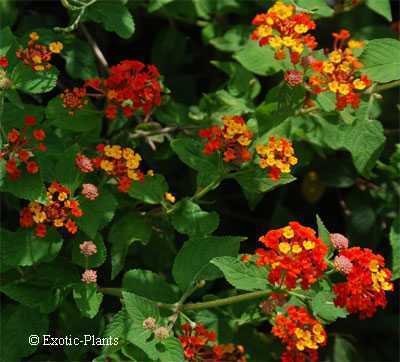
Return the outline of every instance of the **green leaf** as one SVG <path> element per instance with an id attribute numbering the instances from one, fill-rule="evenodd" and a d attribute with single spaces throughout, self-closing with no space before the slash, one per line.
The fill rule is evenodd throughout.
<path id="1" fill-rule="evenodd" d="M 48 331 L 49 325 L 48 317 L 45 315 L 24 306 L 13 306 L 7 305 L 6 307 L 2 307 L 1 314 L 1 332 L 0 343 L 1 357 L 3 361 L 12 362 L 20 361 L 34 353 L 43 342 L 43 335 Z M 29 343 L 28 342 L 31 335 L 37 336 L 39 340 L 37 345 Z M 37 342 L 33 338 L 32 342 Z"/>
<path id="2" fill-rule="evenodd" d="M 82 254 L 79 247 L 83 242 L 88 240 L 88 238 L 80 233 L 77 235 L 75 235 L 72 247 L 72 261 L 76 264 L 84 268 L 95 268 L 101 266 L 105 262 L 107 254 L 107 250 L 104 244 L 102 236 L 98 233 L 92 241 L 96 245 L 97 249 L 96 253 L 88 257 Z"/>
<path id="3" fill-rule="evenodd" d="M 119 0 L 109 1 L 105 0 L 101 0 L 87 8 L 86 15 L 88 19 L 102 24 L 107 31 L 114 32 L 122 38 L 128 39 L 132 36 L 135 30 L 135 26 L 133 18 L 127 7 Z"/>
<path id="4" fill-rule="evenodd" d="M 329 17 L 333 15 L 334 13 L 334 9 L 333 9 L 329 6 L 328 5 L 326 0 L 297 0 L 296 5 L 300 7 L 308 10 L 312 12 L 314 14 L 312 15 L 317 15 L 323 17 Z"/>
<path id="5" fill-rule="evenodd" d="M 333 355 L 331 361 L 334 362 L 352 362 L 358 360 L 360 360 L 360 356 L 359 356 L 355 347 L 348 339 L 343 336 L 339 334 L 335 334 L 335 338 L 333 346 Z"/>
<path id="6" fill-rule="evenodd" d="M 400 41 L 395 39 L 387 38 L 383 38 L 381 39 L 375 39 L 368 42 L 360 58 L 360 60 L 363 64 L 362 72 L 366 74 L 371 80 L 384 83 L 400 79 L 400 57 L 397 55 L 400 54 Z"/>
<path id="7" fill-rule="evenodd" d="M 49 102 L 46 108 L 46 117 L 50 120 L 53 125 L 62 129 L 78 132 L 87 132 L 92 130 L 98 126 L 103 116 L 102 112 L 98 111 L 89 103 L 81 109 L 75 109 L 73 115 L 69 114 L 70 110 L 63 107 L 63 103 L 61 98 L 58 95 Z"/>
<path id="8" fill-rule="evenodd" d="M 16 90 L 10 89 L 9 89 L 5 91 L 5 95 L 6 97 L 10 102 L 11 103 L 20 109 L 24 109 L 24 105 L 21 98 L 20 98 L 19 94 Z"/>
<path id="9" fill-rule="evenodd" d="M 81 208 L 83 212 L 83 216 L 76 219 L 76 221 L 80 229 L 86 233 L 91 239 L 95 238 L 97 232 L 103 228 L 107 224 L 112 220 L 115 211 L 118 205 L 117 201 L 111 193 L 105 189 L 99 189 L 99 196 L 94 200 L 89 200 L 83 197 L 79 198 Z"/>
<path id="10" fill-rule="evenodd" d="M 182 234 L 193 235 L 200 235 L 202 236 L 211 234 L 218 228 L 219 222 L 219 217 L 218 213 L 214 212 L 209 213 L 204 211 L 196 204 L 188 199 L 185 199 L 177 203 L 171 218 L 172 223 L 175 229 Z"/>
<path id="11" fill-rule="evenodd" d="M 256 110 L 255 116 L 258 122 L 259 134 L 262 135 L 266 132 L 278 126 L 285 121 L 288 117 L 293 116 L 304 103 L 305 95 L 305 91 L 303 87 L 289 87 L 286 82 L 282 82 L 273 88 L 268 92 L 264 102 L 259 105 Z"/>
<path id="12" fill-rule="evenodd" d="M 1 268 L 2 272 L 20 266 L 30 266 L 37 263 L 46 261 L 48 262 L 54 259 L 60 251 L 63 244 L 63 238 L 53 229 L 49 229 L 46 236 L 43 238 L 36 237 L 32 231 L 23 230 L 15 232 L 12 232 L 1 228 L 0 233 L 0 252 Z"/>
<path id="13" fill-rule="evenodd" d="M 211 280 L 218 278 L 221 274 L 217 268 L 209 263 L 214 258 L 220 256 L 234 256 L 238 253 L 240 241 L 247 239 L 239 236 L 209 236 L 207 237 L 193 237 L 186 242 L 178 253 L 175 259 L 172 272 L 174 278 L 181 290 L 184 291 L 197 281 L 202 279 Z"/>
<path id="14" fill-rule="evenodd" d="M 204 155 L 203 149 L 204 145 L 198 140 L 186 138 L 180 138 L 172 141 L 170 145 L 173 150 L 178 156 L 181 161 L 190 167 L 198 171 L 199 172 L 198 179 L 198 186 L 204 186 L 210 183 L 215 182 L 214 188 L 218 187 L 220 178 L 223 174 L 223 165 L 221 157 L 217 154 L 209 155 Z M 200 183 L 199 180 L 203 180 Z"/>
<path id="15" fill-rule="evenodd" d="M 146 298 L 144 298 L 133 293 L 122 291 L 123 301 L 123 305 L 124 305 L 128 315 L 132 322 L 135 327 L 141 327 L 144 331 L 143 323 L 147 318 L 151 317 L 158 320 L 160 316 L 158 307 L 157 307 L 156 303 Z"/>
<path id="16" fill-rule="evenodd" d="M 63 292 L 80 279 L 78 271 L 73 265 L 64 263 L 60 259 L 56 262 L 39 265 L 25 273 L 23 278 L 17 279 L 7 283 L 3 283 L 0 287 L 0 291 L 12 299 L 22 304 L 31 308 L 38 308 L 43 313 L 51 313 L 56 309 L 62 298 Z"/>
<path id="17" fill-rule="evenodd" d="M 219 257 L 211 259 L 211 263 L 217 266 L 222 272 L 225 278 L 231 285 L 237 289 L 246 291 L 265 290 L 270 289 L 270 285 L 267 279 L 268 270 L 264 267 L 260 267 L 251 262 L 245 263 L 235 257 L 230 257 L 226 256 L 224 257 Z"/>
<path id="18" fill-rule="evenodd" d="M 314 314 L 321 319 L 328 323 L 332 323 L 338 318 L 345 318 L 348 314 L 347 310 L 343 308 L 336 307 L 334 303 L 335 293 L 323 291 L 316 294 L 312 299 L 311 306 Z"/>
<path id="19" fill-rule="evenodd" d="M 246 46 L 238 52 L 234 54 L 234 58 L 245 68 L 250 71 L 256 74 L 264 76 L 273 74 L 278 72 L 282 69 L 282 65 L 280 61 L 276 60 L 274 56 L 274 51 L 270 47 L 266 46 L 260 47 L 257 41 L 249 40 Z"/>
<path id="20" fill-rule="evenodd" d="M 131 322 L 125 309 L 123 309 L 116 313 L 106 327 L 103 336 L 105 338 L 118 338 L 118 342 L 116 345 L 112 344 L 111 346 L 103 346 L 103 352 L 109 352 L 119 350 L 126 340 L 129 330 L 131 327 Z"/>
<path id="21" fill-rule="evenodd" d="M 387 19 L 390 23 L 392 20 L 391 5 L 390 0 L 366 0 L 366 6 L 372 10 L 373 11 Z"/>
<path id="22" fill-rule="evenodd" d="M 157 11 L 169 3 L 173 2 L 175 0 L 150 0 L 147 9 L 149 13 L 151 13 Z"/>
<path id="23" fill-rule="evenodd" d="M 333 247 L 331 242 L 330 239 L 330 234 L 329 232 L 323 223 L 321 219 L 318 215 L 316 215 L 318 231 L 318 238 L 320 238 L 329 248 L 330 252 L 334 251 L 333 250 Z"/>
<path id="24" fill-rule="evenodd" d="M 92 79 L 98 77 L 98 73 L 97 68 L 96 59 L 92 50 L 91 49 L 89 44 L 79 39 L 74 39 L 74 41 L 66 45 L 61 54 L 65 61 L 65 65 L 68 75 L 75 79 L 83 79 L 81 80 Z"/>
<path id="25" fill-rule="evenodd" d="M 289 174 L 282 174 L 279 180 L 275 181 L 269 178 L 266 170 L 263 170 L 258 167 L 250 167 L 232 176 L 241 186 L 244 193 L 249 203 L 249 206 L 253 209 L 262 198 L 264 193 L 271 191 L 281 186 L 292 182 L 296 180 L 296 178 Z"/>
<path id="26" fill-rule="evenodd" d="M 175 303 L 179 298 L 176 287 L 166 282 L 165 278 L 151 271 L 139 269 L 133 269 L 125 273 L 123 278 L 122 287 L 125 291 L 133 292 L 137 295 L 156 301 L 166 303 Z"/>
<path id="27" fill-rule="evenodd" d="M 150 239 L 152 232 L 150 225 L 146 223 L 145 219 L 141 215 L 131 212 L 129 212 L 116 219 L 116 220 L 111 227 L 108 239 L 112 243 L 111 252 L 111 259 L 112 269 L 111 278 L 114 279 L 117 274 L 123 269 L 129 246 L 135 241 L 147 242 Z"/>
<path id="28" fill-rule="evenodd" d="M 93 283 L 88 284 L 80 283 L 74 286 L 73 292 L 73 296 L 77 306 L 81 312 L 82 316 L 92 319 L 96 316 L 99 310 L 103 297 L 102 293 L 97 292 L 97 284 Z"/>
<path id="29" fill-rule="evenodd" d="M 28 66 L 22 63 L 19 63 L 14 70 L 12 77 L 13 84 L 15 88 L 23 92 L 33 94 L 38 94 L 50 92 L 56 85 L 58 76 L 58 70 L 54 67 L 48 70 L 40 71 L 34 71 Z"/>
<path id="30" fill-rule="evenodd" d="M 14 48 L 16 50 L 17 46 L 17 42 L 15 37 L 9 27 L 6 27 L 0 30 L 0 56 L 7 56 L 8 58 L 8 53 L 10 49 Z"/>
<path id="31" fill-rule="evenodd" d="M 385 140 L 383 128 L 380 122 L 373 120 L 358 120 L 350 125 L 340 123 L 336 125 L 321 119 L 322 127 L 322 140 L 327 146 L 335 150 L 345 149 L 350 152 L 355 166 L 357 170 L 360 174 L 365 174 L 373 168 L 382 150 Z"/>
<path id="32" fill-rule="evenodd" d="M 141 201 L 145 203 L 152 204 L 161 204 L 164 200 L 164 195 L 168 190 L 168 185 L 164 177 L 164 176 L 157 174 L 153 176 L 145 176 L 144 181 L 133 181 L 131 187 L 128 192 L 130 196 Z"/>
<path id="33" fill-rule="evenodd" d="M 228 29 L 224 35 L 210 40 L 210 44 L 211 44 L 216 48 L 221 51 L 226 52 L 236 52 L 243 48 L 246 44 L 248 40 L 250 33 L 249 27 L 246 25 L 236 25 Z"/>
<path id="34" fill-rule="evenodd" d="M 43 182 L 39 171 L 37 174 L 30 174 L 24 171 L 23 170 L 21 177 L 16 180 L 10 180 L 8 176 L 4 178 L 4 183 L 1 185 L 0 190 L 4 192 L 8 192 L 19 198 L 31 201 L 38 199 L 45 194 L 45 190 Z M 0 167 L 5 167 L 4 162 Z"/>
<path id="35" fill-rule="evenodd" d="M 255 76 L 238 63 L 232 62 L 211 61 L 212 64 L 227 74 L 230 78 L 227 87 L 228 92 L 233 96 L 238 97 L 243 97 L 253 99 L 260 93 L 261 89 L 260 83 Z"/>
<path id="36" fill-rule="evenodd" d="M 72 195 L 76 189 L 81 183 L 82 179 L 82 175 L 79 171 L 75 164 L 75 159 L 78 152 L 79 154 L 79 147 L 76 143 L 66 150 L 62 157 L 60 157 L 55 167 L 55 179 L 61 184 L 71 190 Z"/>
<path id="37" fill-rule="evenodd" d="M 392 250 L 392 280 L 396 280 L 396 279 L 400 278 L 400 218 L 397 214 L 397 217 L 393 222 L 391 226 L 389 237 Z"/>

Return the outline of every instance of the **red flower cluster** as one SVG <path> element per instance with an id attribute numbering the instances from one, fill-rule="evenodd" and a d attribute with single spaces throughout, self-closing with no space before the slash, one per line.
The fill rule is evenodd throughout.
<path id="1" fill-rule="evenodd" d="M 105 112 L 107 118 L 111 119 L 115 119 L 117 115 L 118 109 L 122 109 L 123 113 L 126 117 L 130 117 L 140 109 L 147 115 L 151 112 L 154 107 L 160 105 L 161 99 L 161 93 L 160 74 L 154 65 L 146 65 L 140 61 L 124 60 L 117 65 L 110 68 L 110 74 L 108 78 L 104 79 L 96 79 L 85 81 L 85 87 L 91 87 L 106 97 L 107 101 Z"/>
<path id="2" fill-rule="evenodd" d="M 119 145 L 109 145 L 99 144 L 96 149 L 100 155 L 91 160 L 91 164 L 94 169 L 103 170 L 108 175 L 116 178 L 118 182 L 118 190 L 122 192 L 128 192 L 133 180 L 140 181 L 144 181 L 144 173 L 139 169 L 141 160 L 142 160 L 141 156 L 129 147 L 123 148 Z M 85 156 L 79 154 L 78 156 L 80 160 Z M 90 170 L 90 168 L 85 168 L 85 170 Z M 152 172 L 148 173 L 152 175 Z M 76 161 L 78 162 L 78 157 Z"/>
<path id="3" fill-rule="evenodd" d="M 25 164 L 26 170 L 29 173 L 34 174 L 39 171 L 39 165 L 31 159 L 34 157 L 34 151 L 47 151 L 46 147 L 42 142 L 46 137 L 45 131 L 41 129 L 36 129 L 28 133 L 29 127 L 35 126 L 36 122 L 36 118 L 33 116 L 25 116 L 25 126 L 20 130 L 13 128 L 7 135 L 8 143 L 0 150 L 0 159 L 6 159 L 6 171 L 11 180 L 17 180 L 21 175 L 21 171 L 18 167 L 22 164 Z"/>
<path id="4" fill-rule="evenodd" d="M 83 213 L 79 206 L 79 201 L 71 199 L 71 195 L 70 190 L 56 182 L 52 182 L 47 191 L 48 204 L 41 204 L 37 202 L 30 202 L 28 206 L 22 209 L 20 215 L 20 225 L 25 228 L 29 228 L 36 225 L 35 234 L 39 237 L 45 237 L 47 233 L 47 226 L 53 226 L 57 228 L 61 228 L 63 227 L 68 230 L 69 233 L 74 234 L 78 231 L 77 225 L 76 224 L 72 217 L 81 217 Z"/>
<path id="5" fill-rule="evenodd" d="M 199 137 L 207 139 L 207 143 L 204 148 L 204 154 L 209 155 L 217 151 L 222 151 L 224 156 L 224 162 L 230 162 L 232 161 L 240 163 L 248 161 L 251 159 L 251 154 L 248 147 L 252 141 L 253 133 L 248 128 L 244 119 L 240 116 L 223 116 L 224 127 L 213 126 L 213 127 L 206 129 L 199 130 Z"/>
<path id="6" fill-rule="evenodd" d="M 5 68 L 8 67 L 9 64 L 8 61 L 7 57 L 3 56 L 1 56 L 0 59 L 0 66 L 1 68 Z"/>
<path id="7" fill-rule="evenodd" d="M 356 74 L 359 70 L 363 66 L 353 53 L 353 49 L 362 48 L 363 42 L 352 40 L 348 40 L 351 34 L 346 30 L 342 30 L 338 33 L 333 33 L 334 41 L 334 50 L 327 54 L 328 58 L 326 61 L 312 61 L 310 65 L 316 74 L 312 75 L 309 79 L 308 83 L 313 93 L 318 93 L 326 91 L 332 92 L 336 94 L 336 108 L 341 111 L 349 104 L 354 108 L 358 108 L 360 103 L 360 97 L 361 93 L 355 91 L 363 91 L 370 86 L 371 82 L 365 74 L 360 76 Z"/>
<path id="8" fill-rule="evenodd" d="M 35 31 L 30 34 L 30 39 L 28 42 L 28 47 L 25 49 L 21 48 L 17 50 L 16 55 L 24 64 L 28 65 L 35 71 L 42 71 L 50 69 L 52 66 L 50 62 L 52 58 L 53 54 L 59 54 L 63 48 L 63 44 L 60 42 L 53 42 L 49 44 L 49 46 L 38 44 L 39 36 Z"/>
<path id="9" fill-rule="evenodd" d="M 69 115 L 73 116 L 75 114 L 75 110 L 78 109 L 82 109 L 88 102 L 86 88 L 82 87 L 75 87 L 72 89 L 66 89 L 60 96 L 63 101 L 63 107 L 69 110 Z"/>
<path id="10" fill-rule="evenodd" d="M 305 362 L 306 360 L 317 361 L 318 359 L 318 348 L 326 344 L 327 335 L 323 327 L 318 321 L 311 317 L 304 307 L 289 306 L 287 309 L 287 316 L 280 314 L 276 315 L 272 332 L 274 335 L 281 339 L 286 346 L 286 350 L 281 357 L 282 362 Z"/>
<path id="11" fill-rule="evenodd" d="M 278 229 L 270 231 L 259 239 L 268 249 L 256 249 L 257 258 L 256 265 L 269 265 L 271 269 L 267 278 L 271 283 L 280 285 L 285 284 L 287 289 L 295 289 L 299 281 L 303 289 L 306 289 L 322 277 L 323 273 L 327 268 L 327 264 L 324 259 L 328 251 L 328 248 L 321 239 L 317 238 L 313 229 L 303 226 L 297 222 L 290 222 L 288 226 Z"/>
<path id="12" fill-rule="evenodd" d="M 244 349 L 241 345 L 225 344 L 220 345 L 216 344 L 215 345 L 216 335 L 214 331 L 208 331 L 202 324 L 198 324 L 194 327 L 187 323 L 180 326 L 184 334 L 178 337 L 181 342 L 184 352 L 185 360 L 196 362 L 204 361 L 205 362 L 245 362 L 247 361 L 244 355 Z"/>
<path id="13" fill-rule="evenodd" d="M 269 44 L 275 51 L 275 58 L 281 60 L 286 58 L 285 49 L 288 49 L 292 64 L 297 64 L 305 48 L 314 49 L 317 45 L 315 37 L 309 34 L 305 34 L 310 30 L 314 30 L 316 26 L 309 15 L 305 13 L 297 13 L 294 5 L 287 5 L 278 0 L 266 13 L 259 14 L 253 19 L 252 23 L 257 26 L 251 36 L 253 40 L 258 40 L 261 47 Z"/>
<path id="14" fill-rule="evenodd" d="M 275 137 L 271 136 L 267 145 L 258 144 L 256 147 L 256 151 L 260 158 L 259 165 L 263 169 L 268 168 L 269 170 L 268 174 L 271 179 L 275 181 L 280 179 L 281 173 L 290 173 L 291 166 L 296 165 L 298 161 L 294 154 L 294 150 L 291 143 L 287 140 L 283 138 L 279 139 L 275 139 Z"/>
<path id="15" fill-rule="evenodd" d="M 374 254 L 371 250 L 366 248 L 352 247 L 352 248 L 340 250 L 339 257 L 346 257 L 351 263 L 352 267 L 349 272 L 345 274 L 346 281 L 337 283 L 333 285 L 333 290 L 336 295 L 335 303 L 337 306 L 344 307 L 351 313 L 359 313 L 360 320 L 372 316 L 378 307 L 386 307 L 386 300 L 385 291 L 393 291 L 393 283 L 390 281 L 391 277 L 391 273 L 389 269 L 385 268 L 385 263 L 384 258 L 380 255 Z"/>

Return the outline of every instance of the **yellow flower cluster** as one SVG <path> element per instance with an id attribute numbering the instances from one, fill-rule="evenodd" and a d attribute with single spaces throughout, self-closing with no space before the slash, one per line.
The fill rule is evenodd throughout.
<path id="1" fill-rule="evenodd" d="M 298 328 L 295 329 L 295 336 L 297 340 L 296 344 L 296 348 L 300 351 L 302 351 L 306 348 L 316 350 L 320 347 L 317 345 L 325 343 L 326 337 L 323 327 L 320 323 L 317 323 L 312 326 L 311 332 L 310 330 L 305 330 Z"/>
<path id="2" fill-rule="evenodd" d="M 378 292 L 382 290 L 384 291 L 388 291 L 392 290 L 392 286 L 389 282 L 389 278 L 387 274 L 380 266 L 377 260 L 373 259 L 374 260 L 371 260 L 369 265 L 369 269 L 371 272 L 371 277 L 373 284 L 373 288 Z"/>
<path id="3" fill-rule="evenodd" d="M 247 146 L 251 143 L 252 139 L 252 132 L 248 128 L 246 124 L 241 117 L 233 116 L 224 116 L 223 118 L 224 126 L 224 130 L 223 135 L 225 139 L 231 140 L 235 139 L 239 144 L 243 146 Z"/>

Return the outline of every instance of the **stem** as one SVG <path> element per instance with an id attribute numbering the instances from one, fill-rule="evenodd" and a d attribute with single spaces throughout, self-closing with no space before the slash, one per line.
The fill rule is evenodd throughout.
<path id="1" fill-rule="evenodd" d="M 264 291 L 259 291 L 247 293 L 230 297 L 223 298 L 215 300 L 205 302 L 193 303 L 188 303 L 183 305 L 181 309 L 184 311 L 195 310 L 200 310 L 204 309 L 213 308 L 229 305 L 251 300 L 258 299 L 266 296 L 273 292 L 270 290 L 266 290 Z"/>
<path id="2" fill-rule="evenodd" d="M 388 90 L 393 88 L 400 87 L 400 80 L 395 80 L 397 81 L 394 81 L 376 86 L 374 90 L 372 90 L 372 86 L 367 92 L 368 93 L 372 93 L 373 91 L 378 93 L 382 91 Z"/>
<path id="3" fill-rule="evenodd" d="M 225 177 L 219 177 L 219 178 L 215 180 L 206 186 L 195 193 L 191 198 L 192 202 L 194 200 L 197 200 L 201 198 L 219 184 L 219 182 Z"/>
<path id="4" fill-rule="evenodd" d="M 77 28 L 82 17 L 87 8 L 96 2 L 97 2 L 97 0 L 93 0 L 88 3 L 83 5 L 79 7 L 74 6 L 68 3 L 68 1 L 63 1 L 61 0 L 62 4 L 68 9 L 72 11 L 79 11 L 79 13 L 71 25 L 68 26 L 63 28 L 59 27 L 55 27 L 53 31 L 59 32 L 63 32 L 68 33 L 66 32 L 71 32 Z"/>
<path id="5" fill-rule="evenodd" d="M 88 41 L 99 63 L 105 72 L 108 73 L 108 70 L 109 66 L 107 61 L 104 55 L 94 39 L 89 32 L 84 24 L 80 24 L 79 27 L 82 32 Z"/>
<path id="6" fill-rule="evenodd" d="M 222 298 L 210 301 L 205 302 L 191 303 L 183 304 L 180 309 L 182 311 L 199 310 L 224 306 L 239 303 L 245 301 L 253 300 L 261 298 L 267 296 L 273 292 L 272 290 L 265 290 L 263 291 L 251 292 L 230 297 Z M 101 293 L 121 298 L 122 294 L 122 288 L 100 288 L 98 289 Z M 177 304 L 158 303 L 158 307 L 166 309 L 176 309 Z M 306 296 L 300 296 L 304 298 Z"/>

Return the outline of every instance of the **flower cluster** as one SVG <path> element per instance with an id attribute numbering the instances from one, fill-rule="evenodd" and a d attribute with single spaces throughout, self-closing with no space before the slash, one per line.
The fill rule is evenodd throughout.
<path id="1" fill-rule="evenodd" d="M 3 146 L 0 152 L 0 159 L 6 160 L 6 171 L 11 180 L 17 180 L 21 175 L 20 165 L 24 164 L 27 172 L 31 174 L 36 174 L 39 170 L 39 166 L 37 162 L 33 160 L 35 150 L 36 151 L 47 151 L 46 147 L 42 142 L 46 137 L 45 131 L 41 129 L 32 129 L 36 124 L 37 119 L 33 116 L 26 116 L 25 119 L 24 126 L 21 130 L 14 128 L 7 134 L 7 139 L 9 143 Z"/>
<path id="2" fill-rule="evenodd" d="M 75 87 L 71 89 L 65 89 L 63 93 L 60 96 L 63 102 L 63 107 L 69 110 L 68 111 L 69 115 L 74 116 L 76 109 L 81 109 L 88 103 L 87 92 L 85 87 Z"/>
<path id="3" fill-rule="evenodd" d="M 338 270 L 345 274 L 346 281 L 334 284 L 333 290 L 336 295 L 335 303 L 337 306 L 344 307 L 351 313 L 358 313 L 361 319 L 372 316 L 378 307 L 384 308 L 386 304 L 386 300 L 385 291 L 393 291 L 393 283 L 390 281 L 391 277 L 391 272 L 385 266 L 384 258 L 380 255 L 374 254 L 370 249 L 357 247 L 353 247 L 346 249 L 342 249 L 337 257 L 342 259 L 340 265 L 347 265 L 346 270 L 337 267 Z M 340 262 L 335 258 L 336 263 Z"/>
<path id="4" fill-rule="evenodd" d="M 0 59 L 0 90 L 10 88 L 12 81 L 7 75 L 7 71 L 5 70 L 9 65 L 9 63 L 7 57 L 3 56 L 1 56 Z"/>
<path id="5" fill-rule="evenodd" d="M 363 42 L 352 40 L 348 40 L 351 34 L 346 30 L 342 30 L 338 33 L 333 33 L 334 39 L 334 49 L 327 56 L 328 59 L 324 61 L 313 60 L 310 65 L 315 73 L 310 77 L 308 83 L 313 93 L 318 93 L 326 91 L 333 92 L 336 96 L 336 108 L 342 111 L 348 104 L 355 108 L 359 108 L 361 92 L 370 86 L 371 82 L 366 75 L 358 74 L 359 69 L 363 66 L 358 59 L 353 53 L 354 49 L 363 48 Z"/>
<path id="6" fill-rule="evenodd" d="M 124 60 L 117 65 L 110 68 L 110 74 L 108 78 L 104 79 L 95 79 L 86 81 L 84 86 L 90 87 L 99 92 L 106 97 L 107 103 L 105 111 L 106 117 L 110 119 L 115 119 L 120 108 L 126 117 L 130 117 L 140 109 L 147 115 L 151 112 L 154 107 L 160 105 L 161 99 L 161 93 L 160 74 L 157 68 L 153 65 L 146 65 L 140 61 Z"/>
<path id="7" fill-rule="evenodd" d="M 47 204 L 43 204 L 36 202 L 30 202 L 27 207 L 22 209 L 20 215 L 20 225 L 25 228 L 29 228 L 35 225 L 35 234 L 39 237 L 45 237 L 47 233 L 47 226 L 53 226 L 57 228 L 65 228 L 69 233 L 74 234 L 78 231 L 78 229 L 73 217 L 81 217 L 83 213 L 79 206 L 79 202 L 71 198 L 71 193 L 69 189 L 61 185 L 57 182 L 52 182 L 47 191 Z"/>
<path id="8" fill-rule="evenodd" d="M 192 326 L 188 323 L 181 325 L 181 329 L 184 334 L 178 337 L 181 342 L 184 352 L 185 360 L 196 362 L 204 361 L 217 362 L 227 362 L 231 361 L 240 362 L 246 362 L 247 360 L 244 355 L 244 349 L 241 345 L 225 344 L 219 345 L 215 343 L 216 339 L 216 333 L 213 331 L 208 331 L 204 325 L 198 324 Z"/>
<path id="9" fill-rule="evenodd" d="M 281 60 L 286 58 L 285 49 L 289 52 L 292 64 L 297 64 L 306 47 L 313 50 L 317 45 L 315 38 L 307 32 L 316 28 L 315 23 L 308 14 L 300 12 L 298 13 L 294 5 L 287 5 L 278 0 L 266 13 L 256 15 L 252 22 L 256 27 L 251 36 L 253 40 L 259 40 L 260 46 L 268 45 L 275 50 L 275 58 Z"/>
<path id="10" fill-rule="evenodd" d="M 104 171 L 108 175 L 116 178 L 118 182 L 118 190 L 122 192 L 128 192 L 129 188 L 131 187 L 132 181 L 144 181 L 144 173 L 139 169 L 142 157 L 132 149 L 128 147 L 124 148 L 119 145 L 109 145 L 99 144 L 96 149 L 100 155 L 91 160 L 94 168 Z"/>
<path id="11" fill-rule="evenodd" d="M 295 289 L 299 281 L 302 288 L 306 289 L 324 275 L 322 274 L 327 268 L 327 264 L 324 259 L 328 251 L 328 248 L 321 239 L 317 238 L 314 230 L 308 227 L 303 226 L 297 222 L 290 222 L 288 226 L 278 229 L 270 231 L 258 239 L 269 249 L 256 249 L 257 256 L 256 265 L 267 265 L 271 268 L 267 279 L 272 283 L 280 285 L 285 284 L 287 289 Z"/>
<path id="12" fill-rule="evenodd" d="M 262 145 L 260 144 L 256 146 L 256 151 L 260 158 L 259 165 L 262 169 L 268 168 L 269 170 L 268 174 L 272 180 L 279 180 L 281 173 L 290 173 L 291 167 L 296 164 L 298 160 L 294 155 L 294 150 L 291 143 L 287 140 L 283 138 L 277 140 L 275 137 L 271 136 L 267 145 Z"/>
<path id="13" fill-rule="evenodd" d="M 80 252 L 87 258 L 97 253 L 97 247 L 94 243 L 93 241 L 89 240 L 90 241 L 85 241 L 81 244 L 79 246 Z M 95 270 L 89 269 L 85 269 L 85 270 L 82 274 L 82 279 L 81 277 L 82 282 L 87 283 L 85 284 L 96 283 L 97 281 L 97 273 Z"/>
<path id="14" fill-rule="evenodd" d="M 203 129 L 199 131 L 199 136 L 208 140 L 204 148 L 204 154 L 209 155 L 217 151 L 222 151 L 224 160 L 226 162 L 230 162 L 234 161 L 239 163 L 249 161 L 251 157 L 248 147 L 252 141 L 253 135 L 251 131 L 248 128 L 244 119 L 240 116 L 224 116 L 223 119 L 224 126 L 222 127 L 214 126 L 207 129 Z"/>
<path id="15" fill-rule="evenodd" d="M 318 359 L 318 349 L 326 344 L 327 336 L 323 327 L 318 321 L 311 317 L 304 307 L 289 306 L 287 309 L 287 316 L 282 314 L 277 314 L 274 320 L 274 325 L 271 332 L 280 339 L 286 346 L 286 350 L 282 355 L 281 362 L 305 362 L 306 360 L 317 361 Z"/>
<path id="16" fill-rule="evenodd" d="M 35 71 L 40 71 L 49 70 L 52 66 L 50 62 L 52 58 L 53 54 L 59 54 L 63 48 L 63 44 L 59 41 L 50 43 L 47 47 L 47 45 L 38 44 L 39 36 L 35 31 L 30 34 L 30 40 L 28 41 L 27 48 L 19 48 L 16 53 L 17 58 L 18 58 L 25 64 L 31 67 Z"/>
<path id="17" fill-rule="evenodd" d="M 224 162 L 228 163 L 233 162 L 239 165 L 245 162 L 252 160 L 253 154 L 249 148 L 253 139 L 253 135 L 242 116 L 224 116 L 223 119 L 224 126 L 213 126 L 199 131 L 199 136 L 207 140 L 203 151 L 205 155 L 210 155 L 218 151 L 222 152 Z M 268 176 L 274 181 L 279 180 L 281 173 L 289 173 L 292 165 L 297 164 L 297 159 L 294 155 L 294 151 L 291 142 L 283 138 L 277 139 L 271 136 L 267 145 L 262 144 L 256 145 L 256 153 L 260 156 L 259 165 L 262 169 L 269 168 Z"/>

